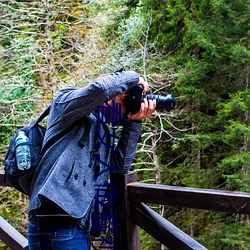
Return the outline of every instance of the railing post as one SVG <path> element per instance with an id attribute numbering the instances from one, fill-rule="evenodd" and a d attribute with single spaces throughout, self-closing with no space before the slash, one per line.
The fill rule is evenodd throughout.
<path id="1" fill-rule="evenodd" d="M 114 236 L 115 240 L 114 245 L 117 250 L 140 250 L 140 239 L 139 228 L 131 219 L 129 215 L 129 204 L 127 190 L 127 183 L 137 182 L 138 178 L 136 172 L 130 172 L 127 174 L 123 174 L 117 173 L 111 174 L 110 178 L 111 180 L 111 184 L 116 186 L 119 188 L 118 191 L 119 194 L 115 196 L 114 200 L 119 201 L 116 203 L 114 203 L 113 212 L 117 211 L 117 232 Z"/>

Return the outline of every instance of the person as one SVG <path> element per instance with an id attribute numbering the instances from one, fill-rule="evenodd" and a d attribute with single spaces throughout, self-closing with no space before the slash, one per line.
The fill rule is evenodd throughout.
<path id="1" fill-rule="evenodd" d="M 135 114 L 129 114 L 126 104 L 129 89 L 138 84 L 142 85 L 145 93 L 148 87 L 146 82 L 135 71 L 118 71 L 97 79 L 86 87 L 78 88 L 71 87 L 61 89 L 54 97 L 52 103 L 43 145 L 43 155 L 32 181 L 32 192 L 30 196 L 28 238 L 29 250 L 39 249 L 57 249 L 73 249 L 81 250 L 90 249 L 90 233 L 93 222 L 92 217 L 95 205 L 95 185 L 102 185 L 108 181 L 109 173 L 118 171 L 124 173 L 128 173 L 137 149 L 136 145 L 140 137 L 142 124 L 142 120 L 151 116 L 156 106 L 156 101 L 144 99 L 141 104 L 141 110 Z M 122 130 L 118 139 L 112 132 L 114 128 L 109 124 L 114 125 L 122 125 Z M 120 110 L 113 109 L 117 103 Z M 115 137 L 118 142 L 114 145 Z"/>

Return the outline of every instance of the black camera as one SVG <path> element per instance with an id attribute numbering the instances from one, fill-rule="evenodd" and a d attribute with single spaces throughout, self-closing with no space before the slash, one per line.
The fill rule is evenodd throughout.
<path id="1" fill-rule="evenodd" d="M 156 99 L 156 110 L 160 111 L 164 111 L 165 110 L 169 112 L 175 107 L 175 100 L 171 93 L 166 96 L 156 95 L 148 94 L 150 95 L 142 95 L 143 90 L 143 86 L 139 85 L 137 85 L 129 89 L 128 93 L 127 106 L 129 110 L 130 113 L 134 114 L 138 112 L 139 112 L 141 104 L 141 103 L 145 97 L 147 100 L 151 100 Z"/>

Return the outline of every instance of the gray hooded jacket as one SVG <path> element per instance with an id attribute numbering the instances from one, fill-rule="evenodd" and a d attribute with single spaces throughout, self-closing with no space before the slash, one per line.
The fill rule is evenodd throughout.
<path id="1" fill-rule="evenodd" d="M 110 171 L 117 169 L 125 174 L 129 169 L 136 152 L 136 145 L 140 136 L 141 124 L 125 119 L 120 137 L 114 150 L 113 141 L 113 132 L 107 123 L 98 122 L 98 106 L 101 106 L 106 101 L 136 85 L 139 80 L 138 74 L 132 71 L 123 71 L 114 73 L 103 78 L 98 79 L 94 82 L 83 88 L 66 88 L 59 91 L 56 95 L 51 104 L 50 115 L 44 140 L 44 154 L 33 179 L 29 210 L 31 213 L 40 207 L 46 197 L 63 209 L 70 216 L 77 219 L 83 227 L 87 225 L 91 214 L 94 208 L 94 199 L 96 192 L 96 185 L 104 185 L 108 178 Z M 99 152 L 93 154 L 97 147 Z"/>

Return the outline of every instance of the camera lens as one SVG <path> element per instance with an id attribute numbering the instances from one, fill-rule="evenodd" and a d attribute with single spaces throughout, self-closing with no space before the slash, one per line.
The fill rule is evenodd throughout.
<path id="1" fill-rule="evenodd" d="M 173 109 L 174 109 L 175 105 L 175 100 L 171 94 L 166 95 L 168 96 L 154 95 L 145 95 L 142 97 L 148 99 L 146 100 L 151 100 L 156 99 L 156 110 L 161 111 L 165 110 L 169 112 Z"/>

